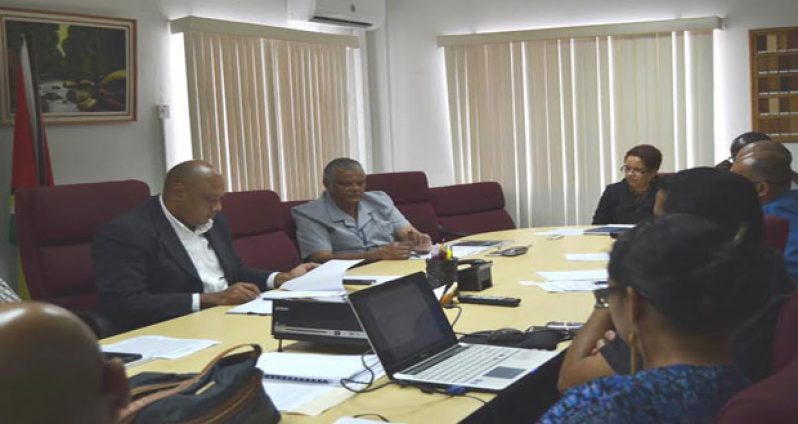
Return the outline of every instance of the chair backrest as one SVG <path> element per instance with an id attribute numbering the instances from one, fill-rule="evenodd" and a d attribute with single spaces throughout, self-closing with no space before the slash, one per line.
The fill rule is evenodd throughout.
<path id="1" fill-rule="evenodd" d="M 778 319 L 775 326 L 773 338 L 772 365 L 772 370 L 779 370 L 798 357 L 798 292 L 794 292 L 781 308 Z"/>
<path id="2" fill-rule="evenodd" d="M 784 252 L 789 233 L 789 221 L 779 217 L 771 215 L 764 215 L 764 238 L 766 243 L 770 246 L 782 252 Z"/>
<path id="3" fill-rule="evenodd" d="M 287 231 L 289 236 L 294 243 L 294 244 L 298 246 L 298 243 L 296 235 L 296 224 L 292 218 L 291 211 L 292 208 L 309 202 L 309 200 L 295 200 L 291 201 L 283 201 L 282 206 L 289 217 L 289 223 Z"/>
<path id="4" fill-rule="evenodd" d="M 798 395 L 798 357 L 785 367 L 766 379 L 762 380 L 739 393 L 726 403 L 713 421 L 718 424 L 743 424 L 754 423 L 785 424 L 798 422 L 798 403 L 796 399 Z"/>
<path id="5" fill-rule="evenodd" d="M 412 172 L 403 172 L 372 174 L 367 175 L 366 189 L 370 191 L 384 191 L 389 195 L 398 209 L 416 229 L 429 235 L 433 241 L 440 241 L 437 218 L 431 202 L 431 195 L 426 176 L 423 172 L 414 171 Z"/>
<path id="6" fill-rule="evenodd" d="M 144 203 L 149 198 L 149 188 L 145 183 L 137 180 L 75 184 L 19 190 L 15 192 L 15 202 L 18 243 L 28 289 L 33 299 L 54 303 L 70 309 L 92 309 L 97 301 L 94 271 L 90 250 L 94 235 L 100 228 L 118 215 Z"/>
<path id="7" fill-rule="evenodd" d="M 289 235 L 289 230 L 291 223 L 290 216 L 275 192 L 264 190 L 227 193 L 223 198 L 223 212 L 230 222 L 234 248 L 246 265 L 263 269 L 278 271 L 287 271 L 301 262 L 297 247 Z"/>
<path id="8" fill-rule="evenodd" d="M 433 205 L 443 232 L 461 233 L 465 235 L 493 231 L 516 229 L 515 224 L 504 208 L 505 204 L 501 186 L 495 182 L 478 182 L 474 183 L 431 188 Z"/>

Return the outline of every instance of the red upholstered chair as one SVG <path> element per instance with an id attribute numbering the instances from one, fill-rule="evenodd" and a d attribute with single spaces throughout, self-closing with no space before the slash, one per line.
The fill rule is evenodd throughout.
<path id="1" fill-rule="evenodd" d="M 416 171 L 412 172 L 403 172 L 372 174 L 367 175 L 366 189 L 370 191 L 383 191 L 387 193 L 401 212 L 416 229 L 427 234 L 436 242 L 440 240 L 437 217 L 431 202 L 431 195 L 426 176 L 423 172 Z"/>
<path id="2" fill-rule="evenodd" d="M 289 235 L 289 229 L 291 222 L 288 210 L 284 207 L 277 194 L 272 191 L 261 190 L 257 191 L 234 192 L 228 193 L 223 197 L 223 212 L 228 219 L 230 223 L 234 247 L 244 263 L 249 266 L 282 272 L 290 270 L 301 262 L 296 244 L 292 240 Z"/>
<path id="3" fill-rule="evenodd" d="M 772 370 L 779 370 L 791 362 L 798 357 L 798 292 L 794 292 L 790 297 L 783 305 L 779 313 L 779 317 L 775 327 L 773 338 L 772 365 Z M 798 402 L 798 392 L 796 392 L 796 399 Z"/>
<path id="4" fill-rule="evenodd" d="M 432 202 L 439 221 L 441 232 L 459 236 L 485 232 L 512 229 L 516 228 L 512 219 L 504 208 L 505 204 L 501 186 L 495 182 L 479 182 L 477 183 L 463 184 L 431 188 Z"/>
<path id="5" fill-rule="evenodd" d="M 778 371 L 773 375 L 755 384 L 744 390 L 727 402 L 713 421 L 718 424 L 747 424 L 751 423 L 790 424 L 798 423 L 798 371 L 798 358 L 796 358 L 784 368 Z"/>
<path id="6" fill-rule="evenodd" d="M 118 215 L 143 203 L 149 196 L 149 188 L 144 182 L 133 180 L 64 185 L 16 191 L 15 196 L 18 243 L 28 289 L 33 299 L 53 303 L 77 312 L 93 309 L 97 303 L 97 297 L 94 272 L 90 249 L 93 238 L 97 230 Z M 102 336 L 106 330 L 94 327 L 95 332 Z"/>
<path id="7" fill-rule="evenodd" d="M 785 248 L 789 233 L 789 221 L 779 217 L 771 215 L 764 215 L 764 238 L 766 243 L 773 248 L 783 252 Z"/>

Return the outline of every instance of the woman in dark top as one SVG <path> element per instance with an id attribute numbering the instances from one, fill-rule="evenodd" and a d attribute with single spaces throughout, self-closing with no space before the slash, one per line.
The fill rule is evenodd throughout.
<path id="1" fill-rule="evenodd" d="M 638 145 L 629 150 L 624 157 L 624 165 L 620 168 L 626 177 L 620 182 L 608 185 L 603 193 L 593 217 L 593 224 L 636 224 L 652 216 L 654 202 L 659 183 L 657 173 L 662 161 L 662 154 L 656 147 L 649 145 Z"/>
<path id="2" fill-rule="evenodd" d="M 769 291 L 757 279 L 769 264 L 764 260 L 766 249 L 760 244 L 742 243 L 746 230 L 744 225 L 733 238 L 716 224 L 693 215 L 673 214 L 640 225 L 622 235 L 613 247 L 608 268 L 609 284 L 605 297 L 610 317 L 620 337 L 633 348 L 631 358 L 632 374 L 599 378 L 571 389 L 541 419 L 541 423 L 637 423 L 652 422 L 675 423 L 708 423 L 726 401 L 749 383 L 732 363 L 728 331 L 766 301 Z M 635 373 L 637 355 L 641 356 L 644 370 Z"/>

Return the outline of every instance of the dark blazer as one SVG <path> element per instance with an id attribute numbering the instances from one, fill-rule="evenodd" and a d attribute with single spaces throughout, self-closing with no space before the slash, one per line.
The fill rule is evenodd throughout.
<path id="1" fill-rule="evenodd" d="M 153 196 L 145 204 L 115 219 L 101 229 L 95 237 L 92 246 L 92 252 L 101 309 L 120 329 L 125 330 L 162 321 L 190 313 L 193 293 L 203 293 L 203 286 L 197 271 L 188 254 L 162 210 L 158 196 Z M 233 248 L 229 225 L 225 217 L 219 213 L 214 220 L 214 225 L 205 235 L 216 253 L 228 282 L 252 282 L 262 290 L 267 290 L 267 281 L 270 271 L 264 271 L 244 266 Z"/>
<path id="2" fill-rule="evenodd" d="M 659 188 L 662 177 L 657 177 L 651 184 L 650 188 L 641 198 L 631 192 L 626 179 L 616 183 L 606 186 L 593 217 L 592 223 L 601 225 L 606 224 L 636 224 L 653 216 L 653 208 L 656 196 L 656 193 Z"/>

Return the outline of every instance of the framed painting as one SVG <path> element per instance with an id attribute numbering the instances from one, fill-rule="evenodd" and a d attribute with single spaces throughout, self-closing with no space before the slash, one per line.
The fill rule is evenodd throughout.
<path id="1" fill-rule="evenodd" d="M 136 20 L 31 10 L 0 8 L 0 110 L 0 117 L 5 124 L 12 123 L 16 105 L 16 89 L 22 39 L 26 39 L 39 89 L 38 93 L 45 123 L 91 123 L 115 121 L 135 121 L 137 108 L 136 28 Z"/>

